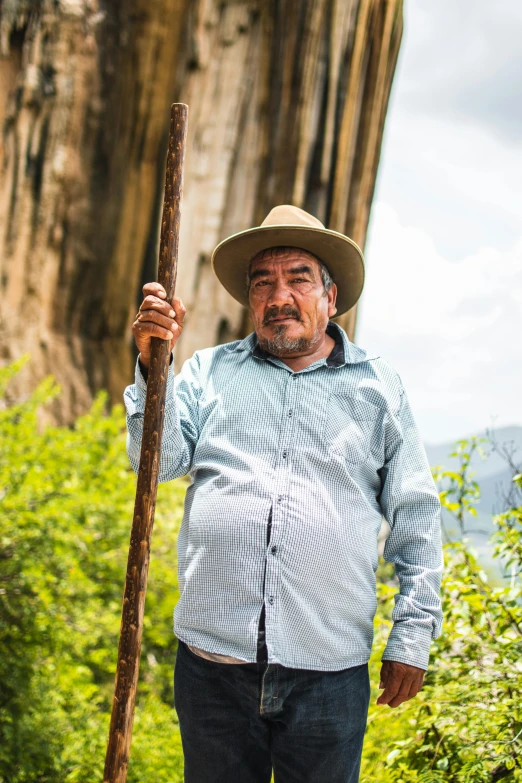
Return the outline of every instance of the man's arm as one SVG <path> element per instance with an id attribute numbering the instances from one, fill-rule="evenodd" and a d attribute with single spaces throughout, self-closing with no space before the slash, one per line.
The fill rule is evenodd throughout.
<path id="1" fill-rule="evenodd" d="M 441 505 L 422 441 L 405 391 L 401 388 L 401 401 L 386 447 L 386 461 L 380 472 L 382 483 L 380 504 L 391 530 L 384 548 L 384 559 L 394 563 L 401 590 L 395 597 L 395 605 L 392 615 L 393 623 L 382 661 L 398 662 L 425 671 L 428 667 L 431 640 L 440 636 L 442 624 L 440 589 L 443 562 L 441 539 Z M 383 667 L 383 673 L 391 667 Z"/>
<path id="2" fill-rule="evenodd" d="M 199 378 L 199 361 L 197 353 L 184 363 L 180 373 L 175 380 L 171 353 L 171 360 L 167 378 L 164 422 L 158 482 L 165 482 L 184 475 L 190 470 L 195 447 L 199 435 L 198 416 L 198 398 L 200 393 Z M 127 416 L 127 453 L 134 471 L 138 473 L 140 457 L 147 384 L 142 371 L 138 356 L 135 369 L 135 383 L 125 388 L 124 399 Z"/>

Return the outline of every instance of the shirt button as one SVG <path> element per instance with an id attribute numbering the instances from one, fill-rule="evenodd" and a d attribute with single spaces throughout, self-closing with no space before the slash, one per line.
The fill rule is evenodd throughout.
<path id="1" fill-rule="evenodd" d="M 270 595 L 268 600 L 271 605 L 274 603 L 274 597 Z"/>
<path id="2" fill-rule="evenodd" d="M 283 451 L 282 455 L 283 459 L 286 459 L 287 457 L 287 451 Z"/>
<path id="3" fill-rule="evenodd" d="M 282 496 L 281 494 L 280 496 L 278 496 L 277 500 L 280 504 L 284 498 L 283 494 Z"/>
<path id="4" fill-rule="evenodd" d="M 295 380 L 295 378 L 296 380 L 298 376 L 295 374 L 291 377 Z"/>
<path id="5" fill-rule="evenodd" d="M 288 416 L 291 417 L 293 413 L 292 409 L 291 408 L 288 412 Z"/>
<path id="6" fill-rule="evenodd" d="M 271 553 L 274 554 L 277 552 L 277 546 L 275 545 L 274 544 L 271 548 Z"/>

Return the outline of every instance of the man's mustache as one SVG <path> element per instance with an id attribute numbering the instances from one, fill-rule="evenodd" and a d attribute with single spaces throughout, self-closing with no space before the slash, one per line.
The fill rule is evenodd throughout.
<path id="1" fill-rule="evenodd" d="M 272 309 L 268 310 L 264 317 L 263 321 L 263 325 L 267 325 L 271 321 L 282 316 L 294 318 L 299 321 L 301 320 L 299 312 L 295 309 L 288 306 L 281 309 Z"/>

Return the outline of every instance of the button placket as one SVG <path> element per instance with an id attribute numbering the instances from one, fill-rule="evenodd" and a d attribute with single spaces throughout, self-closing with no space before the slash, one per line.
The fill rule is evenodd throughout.
<path id="1" fill-rule="evenodd" d="M 285 514 L 284 502 L 287 497 L 288 486 L 290 477 L 288 467 L 290 463 L 289 454 L 290 456 L 291 437 L 295 419 L 295 401 L 297 394 L 298 386 L 290 382 L 298 376 L 289 375 L 284 403 L 286 415 L 283 415 L 282 424 L 279 466 L 276 493 L 276 502 L 273 506 L 272 529 L 272 541 L 268 551 L 265 588 L 266 611 L 265 622 L 267 629 L 271 622 L 277 609 L 277 602 L 279 579 L 279 568 L 280 560 L 277 556 L 280 548 L 278 539 L 279 535 L 279 524 Z M 272 542 L 276 536 L 276 543 Z"/>
<path id="2" fill-rule="evenodd" d="M 284 402 L 286 410 L 286 420 L 283 426 L 283 439 L 282 437 L 283 448 L 281 456 L 283 460 L 288 460 L 289 447 L 293 429 L 293 423 L 295 408 L 295 400 L 297 391 L 297 387 L 289 381 L 296 379 L 298 375 L 291 375 L 287 383 L 287 392 L 285 402 Z"/>

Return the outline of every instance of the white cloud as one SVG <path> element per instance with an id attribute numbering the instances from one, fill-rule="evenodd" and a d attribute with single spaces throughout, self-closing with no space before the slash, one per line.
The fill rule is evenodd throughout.
<path id="1" fill-rule="evenodd" d="M 411 0 L 405 7 L 405 32 L 385 130 L 384 143 L 367 248 L 367 279 L 358 315 L 356 342 L 386 357 L 402 375 L 424 439 L 433 442 L 452 441 L 491 426 L 522 424 L 522 348 L 521 333 L 522 277 L 521 198 L 522 160 L 520 103 L 522 99 L 520 32 L 522 5 L 516 0 L 463 0 L 456 4 L 451 0 Z"/>
<path id="2" fill-rule="evenodd" d="M 522 100 L 522 82 L 519 77 L 522 60 L 522 50 L 519 43 L 522 20 L 522 4 L 514 0 L 500 0 L 494 4 L 481 0 L 439 0 L 413 0 L 405 5 L 405 32 L 386 123 L 383 151 L 377 186 L 377 198 L 393 205 L 404 224 L 421 227 L 431 236 L 438 251 L 451 262 L 490 244 L 507 251 L 520 235 L 522 160 L 522 114 L 519 108 Z"/>
<path id="3" fill-rule="evenodd" d="M 522 5 L 516 0 L 461 0 L 457 3 L 452 0 L 411 0 L 405 7 L 405 31 L 399 69 L 402 102 L 413 109 L 433 117 L 445 116 L 464 120 L 487 127 L 510 142 L 518 145 L 522 123 L 522 115 L 514 108 L 521 103 L 522 87 L 519 76 L 522 63 L 522 51 L 520 47 L 520 32 L 522 24 Z"/>
<path id="4" fill-rule="evenodd" d="M 396 101 L 392 105 L 386 126 L 383 153 L 377 188 L 377 198 L 394 205 L 403 221 L 428 231 L 437 249 L 445 254 L 448 259 L 458 258 L 485 245 L 508 248 L 519 235 L 521 206 L 520 183 L 522 176 L 522 147 L 512 148 L 483 127 L 473 127 L 446 117 L 428 117 L 423 113 L 416 114 Z"/>
<path id="5" fill-rule="evenodd" d="M 404 224 L 389 204 L 379 202 L 374 205 L 367 251 L 367 277 L 359 311 L 356 341 L 362 346 L 379 352 L 399 371 L 414 406 L 422 433 L 426 440 L 435 442 L 460 437 L 469 432 L 491 425 L 493 416 L 497 426 L 522 422 L 522 342 L 519 338 L 522 277 L 522 238 L 508 251 L 486 246 L 456 262 L 444 258 L 436 248 L 433 240 L 425 230 Z"/>
<path id="6" fill-rule="evenodd" d="M 522 115 L 519 108 L 522 98 L 520 32 L 522 5 L 518 0 L 500 0 L 492 5 L 488 0 L 413 0 L 405 5 L 405 31 L 386 124 L 383 149 L 367 247 L 367 279 L 358 314 L 356 342 L 382 354 L 401 374 L 424 438 L 432 442 L 455 440 L 490 426 L 522 424 L 522 350 L 521 331 L 522 277 L 521 197 L 522 163 Z"/>
<path id="7" fill-rule="evenodd" d="M 458 341 L 481 329 L 493 326 L 504 310 L 506 300 L 516 300 L 515 285 L 520 283 L 522 268 L 522 239 L 511 252 L 505 253 L 494 248 L 483 248 L 457 263 L 445 260 L 436 250 L 432 238 L 422 229 L 402 225 L 395 211 L 388 205 L 381 202 L 374 206 L 371 230 L 367 253 L 368 258 L 366 288 L 372 290 L 365 295 L 372 298 L 372 326 L 396 334 L 408 334 L 414 326 L 417 333 L 435 334 L 449 341 Z M 475 308 L 468 305 L 478 299 L 480 303 Z"/>

